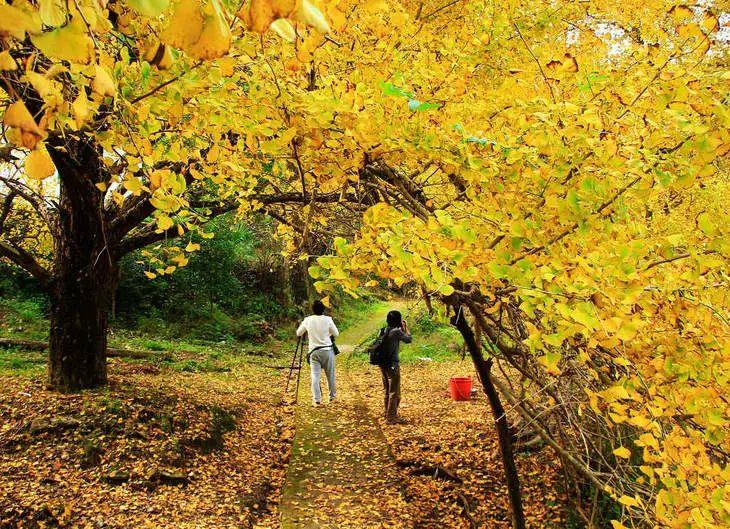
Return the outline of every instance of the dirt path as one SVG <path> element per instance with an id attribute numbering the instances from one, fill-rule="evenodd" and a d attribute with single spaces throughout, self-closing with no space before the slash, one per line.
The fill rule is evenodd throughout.
<path id="1" fill-rule="evenodd" d="M 361 375 L 349 367 L 348 356 L 353 348 L 377 328 L 384 319 L 387 309 L 383 308 L 372 314 L 364 321 L 344 331 L 338 341 L 342 353 L 338 358 L 338 401 L 316 408 L 312 406 L 309 387 L 309 370 L 305 368 L 302 373 L 299 404 L 297 408 L 297 430 L 280 508 L 283 529 L 405 528 L 410 526 L 407 506 L 401 494 L 402 486 L 399 474 L 377 420 L 370 415 L 351 378 Z"/>

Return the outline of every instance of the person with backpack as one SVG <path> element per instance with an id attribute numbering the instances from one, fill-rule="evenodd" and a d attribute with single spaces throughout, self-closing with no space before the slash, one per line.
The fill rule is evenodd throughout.
<path id="1" fill-rule="evenodd" d="M 399 360 L 400 343 L 412 343 L 412 337 L 408 329 L 407 323 L 403 320 L 400 311 L 392 310 L 386 316 L 386 327 L 381 330 L 378 337 L 369 349 L 370 357 L 370 363 L 380 367 L 384 389 L 384 406 L 386 422 L 390 424 L 401 424 L 406 421 L 398 416 L 398 409 L 400 402 L 400 388 L 401 382 Z"/>
<path id="2" fill-rule="evenodd" d="M 308 353 L 307 358 L 311 368 L 311 387 L 314 406 L 320 406 L 322 400 L 320 383 L 322 370 L 324 370 L 327 379 L 329 390 L 329 402 L 333 402 L 336 398 L 335 371 L 335 355 L 337 351 L 334 340 L 339 332 L 332 318 L 324 314 L 325 306 L 322 301 L 318 300 L 312 304 L 313 315 L 305 317 L 297 329 L 296 335 L 301 338 L 306 332 L 308 339 Z"/>

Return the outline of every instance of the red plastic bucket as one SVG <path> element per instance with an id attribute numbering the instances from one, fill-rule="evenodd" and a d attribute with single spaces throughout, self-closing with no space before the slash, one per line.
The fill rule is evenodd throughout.
<path id="1" fill-rule="evenodd" d="M 449 381 L 449 389 L 452 400 L 457 401 L 469 401 L 471 397 L 472 379 L 471 377 L 452 377 Z"/>

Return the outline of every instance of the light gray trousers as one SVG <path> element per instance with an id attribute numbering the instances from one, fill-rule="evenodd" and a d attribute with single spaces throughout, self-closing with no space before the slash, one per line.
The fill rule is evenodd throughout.
<path id="1" fill-rule="evenodd" d="M 321 402 L 321 390 L 320 383 L 322 370 L 324 370 L 328 382 L 330 401 L 336 397 L 335 374 L 335 357 L 333 349 L 330 347 L 319 349 L 311 353 L 310 361 L 311 375 L 311 387 L 313 399 L 317 403 Z"/>

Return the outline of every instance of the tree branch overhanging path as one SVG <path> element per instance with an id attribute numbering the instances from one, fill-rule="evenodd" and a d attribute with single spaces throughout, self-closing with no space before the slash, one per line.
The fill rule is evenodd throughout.
<path id="1" fill-rule="evenodd" d="M 345 2 L 319 7 L 310 1 L 250 0 L 233 13 L 223 2 L 98 2 L 79 0 L 72 2 L 16 2 L 0 5 L 0 107 L 3 117 L 0 176 L 0 256 L 34 276 L 50 298 L 49 382 L 61 392 L 105 386 L 108 316 L 119 279 L 119 259 L 136 251 L 150 280 L 178 271 L 209 236 L 210 220 L 225 213 L 271 216 L 284 252 L 312 274 L 317 295 L 357 294 L 385 284 L 422 293 L 432 311 L 451 310 L 493 409 L 515 528 L 525 524 L 511 442 L 522 428 L 546 443 L 563 465 L 565 488 L 575 492 L 576 510 L 591 524 L 670 526 L 680 519 L 695 527 L 728 525 L 727 508 L 716 500 L 724 494 L 730 428 L 728 299 L 729 213 L 721 198 L 728 195 L 727 38 L 720 25 L 728 16 L 716 2 L 670 6 L 662 2 L 577 2 L 548 0 L 517 4 L 460 0 Z"/>

